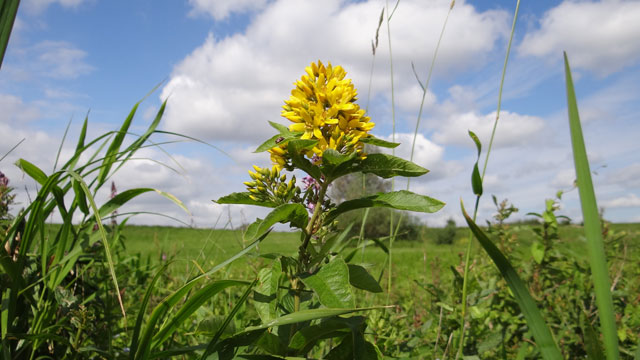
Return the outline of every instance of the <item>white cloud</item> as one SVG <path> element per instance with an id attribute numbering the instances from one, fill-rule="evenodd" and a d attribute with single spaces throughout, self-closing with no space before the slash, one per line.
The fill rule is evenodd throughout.
<path id="1" fill-rule="evenodd" d="M 551 182 L 551 185 L 557 188 L 562 189 L 569 189 L 573 187 L 576 179 L 575 170 L 572 168 L 568 169 L 565 169 L 557 171 L 556 175 Z"/>
<path id="2" fill-rule="evenodd" d="M 94 68 L 85 62 L 86 52 L 77 48 L 68 42 L 60 41 L 44 41 L 33 46 L 33 51 L 37 56 L 38 61 L 41 73 L 45 76 L 50 77 L 55 79 L 76 78 L 80 76 L 91 72 Z"/>
<path id="3" fill-rule="evenodd" d="M 28 122 L 39 118 L 41 114 L 37 107 L 25 104 L 21 98 L 8 94 L 0 94 L 0 112 L 0 124 L 7 124 Z M 6 133 L 2 133 L 5 140 L 10 138 L 6 136 Z M 6 141 L 2 142 L 6 144 Z"/>
<path id="4" fill-rule="evenodd" d="M 362 95 L 368 83 L 371 60 L 370 42 L 373 37 L 383 3 L 375 1 L 351 3 L 336 0 L 319 2 L 305 2 L 289 0 L 279 0 L 270 3 L 256 16 L 245 32 L 219 39 L 213 33 L 196 49 L 174 68 L 173 74 L 161 94 L 162 99 L 170 95 L 165 124 L 169 130 L 196 136 L 208 140 L 258 140 L 264 138 L 268 120 L 278 120 L 281 106 L 291 90 L 291 84 L 303 74 L 305 66 L 318 59 L 343 65 Z M 443 0 L 430 2 L 416 1 L 404 1 L 394 15 L 392 21 L 393 50 L 396 67 L 396 90 L 399 94 L 415 92 L 415 80 L 410 63 L 415 60 L 418 70 L 426 68 L 434 48 L 450 3 Z M 437 74 L 465 71 L 481 66 L 485 58 L 491 54 L 495 41 L 504 35 L 507 28 L 507 14 L 499 11 L 477 12 L 473 6 L 461 1 L 456 4 L 440 49 L 437 67 Z M 374 77 L 372 99 L 380 91 L 388 89 L 388 72 L 380 71 Z M 389 69 L 386 57 L 377 56 L 376 68 Z M 386 42 L 382 31 L 379 54 L 385 52 Z"/>
<path id="5" fill-rule="evenodd" d="M 640 44 L 637 40 L 640 32 L 640 2 L 636 1 L 614 0 L 592 1 L 566 1 L 546 12 L 540 21 L 540 28 L 526 35 L 519 48 L 520 54 L 561 60 L 562 51 L 566 49 L 572 67 L 586 69 L 601 75 L 607 75 L 637 62 L 640 57 Z"/>
<path id="6" fill-rule="evenodd" d="M 260 10 L 266 5 L 267 0 L 189 0 L 189 2 L 193 8 L 192 14 L 204 13 L 208 14 L 216 20 L 222 20 L 229 16 L 232 13 L 242 13 Z"/>
<path id="7" fill-rule="evenodd" d="M 611 173 L 607 178 L 608 182 L 617 184 L 625 188 L 640 188 L 640 163 L 635 163 L 622 168 L 617 170 Z"/>
<path id="8" fill-rule="evenodd" d="M 28 13 L 35 14 L 39 14 L 52 4 L 58 4 L 63 7 L 68 8 L 76 8 L 87 0 L 23 0 L 23 6 Z"/>
<path id="9" fill-rule="evenodd" d="M 481 115 L 474 112 L 461 113 L 455 113 L 449 116 L 449 118 L 437 124 L 437 129 L 433 137 L 435 141 L 440 143 L 473 146 L 473 143 L 468 134 L 468 130 L 473 131 L 479 138 L 484 147 L 488 146 L 496 115 L 495 111 L 489 114 Z M 530 143 L 539 136 L 544 127 L 544 121 L 538 117 L 518 114 L 506 111 L 501 111 L 496 137 L 493 144 L 497 147 L 519 146 Z"/>
<path id="10" fill-rule="evenodd" d="M 603 201 L 602 204 L 605 208 L 611 208 L 634 207 L 640 207 L 640 197 L 634 194 L 628 194 L 628 195 L 620 197 L 615 198 L 610 200 Z"/>
<path id="11" fill-rule="evenodd" d="M 13 62 L 5 64 L 10 77 L 15 81 L 21 81 L 44 78 L 49 78 L 57 80 L 64 79 L 74 79 L 92 72 L 95 68 L 86 62 L 87 52 L 76 47 L 71 43 L 64 41 L 56 41 L 44 40 L 34 45 L 23 48 L 13 48 Z"/>

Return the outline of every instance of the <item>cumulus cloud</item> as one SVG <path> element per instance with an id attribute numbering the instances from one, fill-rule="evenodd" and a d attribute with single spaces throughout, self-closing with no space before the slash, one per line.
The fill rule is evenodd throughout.
<path id="1" fill-rule="evenodd" d="M 640 57 L 640 42 L 636 41 L 640 30 L 640 2 L 623 0 L 581 1 L 572 1 L 566 0 L 559 5 L 546 12 L 540 21 L 539 29 L 529 33 L 525 37 L 519 47 L 519 53 L 523 55 L 530 55 L 560 60 L 563 49 L 567 51 L 573 67 L 589 70 L 600 75 L 607 75 L 637 62 Z"/>
<path id="2" fill-rule="evenodd" d="M 445 144 L 467 145 L 472 146 L 473 144 L 468 134 L 468 130 L 473 131 L 479 138 L 484 145 L 488 145 L 496 115 L 495 111 L 485 115 L 481 115 L 474 112 L 456 113 L 450 115 L 448 119 L 437 124 L 437 129 L 433 137 L 435 141 Z M 507 111 L 501 111 L 499 123 L 499 136 L 497 136 L 494 145 L 498 147 L 520 146 L 524 144 L 528 144 L 540 134 L 544 127 L 544 121 L 538 117 L 514 113 Z"/>
<path id="3" fill-rule="evenodd" d="M 629 195 L 619 197 L 605 201 L 601 204 L 606 208 L 613 208 L 636 207 L 640 207 L 640 197 L 634 194 L 627 194 Z"/>
<path id="4" fill-rule="evenodd" d="M 260 10 L 266 5 L 267 0 L 189 0 L 189 2 L 193 8 L 192 14 L 205 13 L 211 16 L 216 20 L 222 20 L 229 16 L 232 13 L 243 13 Z"/>
<path id="5" fill-rule="evenodd" d="M 302 75 L 304 67 L 318 59 L 343 65 L 362 94 L 369 79 L 371 60 L 371 42 L 383 3 L 373 1 L 352 3 L 335 0 L 319 2 L 304 2 L 289 0 L 278 0 L 267 4 L 263 11 L 257 14 L 244 33 L 238 33 L 225 38 L 218 38 L 213 34 L 174 68 L 173 74 L 161 94 L 162 99 L 170 95 L 165 124 L 168 129 L 210 140 L 259 140 L 267 128 L 266 121 L 279 119 L 280 107 L 292 88 L 291 83 Z M 444 19 L 449 7 L 450 1 L 406 1 L 395 13 L 392 20 L 394 60 L 397 65 L 395 89 L 399 94 L 415 92 L 415 79 L 410 66 L 411 61 L 417 60 L 418 69 L 427 67 Z M 480 66 L 483 58 L 491 54 L 495 42 L 507 32 L 507 14 L 500 11 L 479 12 L 462 0 L 456 4 L 455 14 L 451 17 L 439 56 L 438 73 L 461 72 Z M 372 99 L 382 89 L 388 89 L 388 75 L 374 75 Z M 377 66 L 387 66 L 385 58 L 378 57 Z M 386 41 L 380 39 L 380 48 L 384 49 Z"/>

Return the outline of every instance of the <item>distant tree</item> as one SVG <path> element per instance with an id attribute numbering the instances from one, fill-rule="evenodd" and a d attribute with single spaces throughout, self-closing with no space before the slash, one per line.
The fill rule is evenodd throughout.
<path id="1" fill-rule="evenodd" d="M 437 244 L 453 244 L 456 234 L 457 227 L 455 221 L 450 217 L 447 221 L 446 226 L 437 234 L 436 239 Z"/>

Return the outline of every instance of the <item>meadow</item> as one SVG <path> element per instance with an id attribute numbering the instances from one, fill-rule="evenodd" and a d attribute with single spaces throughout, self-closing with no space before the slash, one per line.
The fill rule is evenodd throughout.
<path id="1" fill-rule="evenodd" d="M 429 171 L 410 160 L 367 149 L 374 147 L 393 149 L 400 144 L 372 136 L 373 122 L 356 102 L 356 90 L 342 67 L 319 62 L 308 65 L 282 109 L 289 126 L 271 122 L 275 134 L 256 147 L 273 162 L 271 168 L 252 167 L 245 191 L 229 194 L 213 200 L 222 205 L 240 204 L 267 207 L 270 213 L 239 230 L 131 226 L 127 215 L 112 223 L 114 213 L 141 194 L 153 192 L 187 210 L 180 199 L 159 189 L 135 188 L 116 193 L 100 204 L 95 196 L 109 186 L 111 177 L 146 146 L 162 146 L 150 139 L 159 134 L 181 141 L 195 139 L 158 130 L 167 104 L 165 100 L 144 132 L 132 133 L 132 123 L 141 102 L 136 103 L 120 127 L 89 140 L 86 117 L 71 156 L 56 155 L 54 170 L 49 173 L 22 157 L 15 164 L 39 186 L 36 196 L 13 216 L 10 210 L 14 199 L 9 181 L 3 174 L 0 184 L 0 352 L 1 359 L 233 359 L 495 359 L 640 359 L 640 224 L 607 224 L 596 204 L 568 58 L 565 53 L 565 77 L 572 148 L 584 221 L 580 225 L 565 223 L 558 205 L 561 191 L 525 224 L 508 221 L 515 208 L 494 198 L 496 213 L 491 222 L 477 226 L 476 217 L 494 137 L 483 145 L 473 131 L 467 132 L 478 153 L 469 185 L 477 199 L 474 208 L 459 204 L 468 227 L 429 228 L 412 221 L 407 212 L 435 213 L 445 205 L 435 198 L 405 190 L 367 191 L 366 175 L 384 179 L 420 177 Z M 328 195 L 329 186 L 349 176 L 362 176 L 362 191 L 335 202 Z M 0 29 L 11 29 L 18 1 L 3 3 Z M 382 208 L 387 233 L 370 237 L 367 232 Z M 503 83 L 518 10 L 518 1 L 502 75 L 494 131 L 498 123 Z M 386 16 L 387 26 L 394 12 L 387 7 L 380 17 L 378 31 Z M 277 223 L 289 224 L 294 232 L 273 232 Z M 347 216 L 358 210 L 359 227 Z M 422 88 L 424 101 L 433 64 Z M 1 36 L 3 52 L 9 35 Z M 62 221 L 51 225 L 53 214 Z"/>

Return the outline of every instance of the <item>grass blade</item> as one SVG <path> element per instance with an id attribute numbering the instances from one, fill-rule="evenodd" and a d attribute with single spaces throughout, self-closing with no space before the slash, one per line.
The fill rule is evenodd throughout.
<path id="1" fill-rule="evenodd" d="M 96 223 L 98 226 L 105 251 L 106 256 L 110 273 L 115 287 L 116 293 L 123 316 L 126 318 L 126 314 L 122 300 L 118 283 L 115 271 L 114 263 L 112 257 L 110 247 L 107 238 L 107 234 L 100 217 L 99 211 L 88 187 L 80 175 L 73 171 L 68 170 L 67 172 L 73 179 L 79 183 L 94 213 Z"/>
<path id="2" fill-rule="evenodd" d="M 585 232 L 598 309 L 606 356 L 610 360 L 619 358 L 618 342 L 607 263 L 601 229 L 600 219 L 592 182 L 580 121 L 575 93 L 567 54 L 564 52 L 564 57 L 566 84 L 570 130 L 579 193 L 581 202 Z"/>
<path id="3" fill-rule="evenodd" d="M 536 305 L 527 288 L 505 256 L 502 253 L 487 237 L 466 212 L 461 201 L 462 212 L 470 229 L 498 268 L 503 277 L 509 286 L 532 332 L 537 345 L 544 359 L 550 360 L 563 359 L 562 355 L 559 350 L 553 338 L 552 334 L 541 315 L 539 310 Z"/>
<path id="4" fill-rule="evenodd" d="M 248 285 L 249 283 L 245 281 L 231 280 L 221 280 L 210 283 L 190 296 L 188 300 L 184 303 L 178 312 L 172 315 L 171 319 L 161 328 L 153 338 L 152 341 L 151 349 L 154 349 L 168 339 L 177 328 L 208 300 L 228 287 L 242 285 Z"/>
<path id="5" fill-rule="evenodd" d="M 242 296 L 234 306 L 231 312 L 226 317 L 224 321 L 219 328 L 208 345 L 206 349 L 201 358 L 202 359 L 206 359 L 215 349 L 218 342 L 224 331 L 239 310 L 244 304 L 258 281 L 257 277 L 249 286 L 246 290 Z"/>
<path id="6" fill-rule="evenodd" d="M 21 0 L 3 0 L 0 4 L 0 68 L 2 63 L 8 44 L 13 25 L 15 20 L 20 1 Z"/>
<path id="7" fill-rule="evenodd" d="M 149 285 L 145 293 L 136 321 L 132 338 L 132 342 L 130 348 L 130 359 L 133 360 L 138 348 L 138 341 L 145 313 L 151 297 L 153 291 L 156 283 L 162 274 L 166 269 L 171 262 L 167 262 L 157 271 Z"/>

